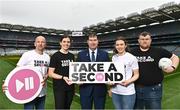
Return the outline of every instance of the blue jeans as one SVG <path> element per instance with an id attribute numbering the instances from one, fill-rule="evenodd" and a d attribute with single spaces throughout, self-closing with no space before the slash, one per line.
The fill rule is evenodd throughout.
<path id="1" fill-rule="evenodd" d="M 153 86 L 147 86 L 141 87 L 136 86 L 136 98 L 135 109 L 161 109 L 162 92 L 162 84 L 158 84 Z"/>
<path id="2" fill-rule="evenodd" d="M 134 107 L 136 95 L 135 94 L 131 95 L 121 95 L 113 93 L 112 94 L 112 100 L 114 105 L 116 109 L 133 109 Z"/>
<path id="3" fill-rule="evenodd" d="M 44 97 L 38 97 L 31 101 L 31 102 L 24 104 L 24 110 L 33 110 L 34 108 L 38 110 L 44 110 L 45 102 L 45 100 L 46 96 L 42 96 Z"/>

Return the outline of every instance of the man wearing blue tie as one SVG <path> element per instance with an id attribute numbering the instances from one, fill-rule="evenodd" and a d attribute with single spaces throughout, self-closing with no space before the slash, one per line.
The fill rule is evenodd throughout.
<path id="1" fill-rule="evenodd" d="M 106 84 L 82 84 L 78 87 L 80 87 L 80 96 L 81 108 L 84 109 L 92 109 L 93 103 L 95 109 L 103 109 L 105 108 L 105 104 L 107 89 Z M 98 49 L 98 39 L 96 35 L 96 34 L 93 33 L 88 36 L 87 44 L 88 43 L 89 48 L 78 53 L 77 61 L 80 62 L 106 62 L 110 61 L 109 58 L 108 53 L 102 50 Z"/>

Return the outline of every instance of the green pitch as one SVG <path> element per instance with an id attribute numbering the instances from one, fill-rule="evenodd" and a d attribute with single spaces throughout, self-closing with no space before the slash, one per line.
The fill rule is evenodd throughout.
<path id="1" fill-rule="evenodd" d="M 165 76 L 164 83 L 163 98 L 162 105 L 164 109 L 180 109 L 180 104 L 179 106 L 180 98 L 180 81 L 179 83 L 180 77 L 180 66 L 173 74 L 169 74 Z M 0 85 L 2 85 L 2 81 L 6 78 L 7 74 L 14 68 L 19 58 L 18 56 L 15 56 L 11 57 L 0 57 Z M 1 90 L 0 92 L 0 109 L 23 109 L 23 105 L 21 105 L 15 104 L 8 100 L 4 93 L 3 94 Z M 54 98 L 53 94 L 51 78 L 48 81 L 48 92 L 46 100 L 46 109 L 54 109 Z M 73 102 L 71 108 L 74 109 L 80 109 L 80 103 L 78 91 L 78 87 L 76 84 L 76 94 L 74 97 Z M 105 109 L 113 109 L 113 106 L 111 98 L 108 96 L 107 95 L 106 105 Z"/>

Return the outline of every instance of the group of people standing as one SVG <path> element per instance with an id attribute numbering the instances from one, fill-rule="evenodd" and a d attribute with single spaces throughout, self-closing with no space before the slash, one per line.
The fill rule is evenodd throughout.
<path id="1" fill-rule="evenodd" d="M 146 32 L 142 32 L 138 37 L 139 47 L 134 49 L 128 50 L 128 44 L 124 37 L 120 36 L 115 40 L 114 50 L 114 54 L 110 60 L 109 56 L 107 52 L 98 48 L 98 43 L 99 43 L 97 35 L 93 33 L 89 35 L 87 40 L 88 48 L 84 50 L 79 52 L 76 60 L 73 54 L 69 52 L 69 50 L 71 43 L 71 38 L 68 36 L 62 36 L 60 39 L 60 49 L 50 57 L 43 52 L 46 46 L 46 39 L 42 36 L 38 36 L 35 40 L 35 50 L 28 52 L 24 53 L 17 64 L 19 66 L 23 66 L 30 65 L 34 66 L 35 60 L 42 60 L 47 63 L 44 67 L 42 72 L 44 79 L 43 83 L 44 87 L 41 93 L 37 98 L 30 102 L 24 105 L 24 109 L 33 109 L 34 107 L 37 109 L 44 109 L 44 105 L 46 93 L 45 92 L 47 76 L 53 78 L 53 86 L 55 105 L 55 109 L 70 109 L 74 94 L 75 90 L 74 86 L 68 77 L 69 75 L 69 62 L 77 61 L 78 62 L 110 62 L 108 61 L 117 62 L 122 62 L 124 65 L 125 75 L 126 73 L 125 81 L 117 84 L 79 84 L 80 94 L 80 103 L 82 109 L 92 109 L 94 104 L 94 109 L 105 109 L 106 96 L 107 92 L 107 85 L 110 85 L 109 95 L 111 95 L 114 106 L 117 109 L 161 109 L 162 89 L 163 83 L 162 85 L 163 77 L 163 71 L 169 73 L 174 71 L 178 66 L 179 62 L 179 58 L 174 54 L 164 49 L 160 48 L 151 47 L 152 39 L 150 33 Z M 172 66 L 166 68 L 162 70 L 158 66 L 159 60 L 164 57 L 170 58 L 172 61 Z M 42 65 L 40 68 L 42 71 Z"/>

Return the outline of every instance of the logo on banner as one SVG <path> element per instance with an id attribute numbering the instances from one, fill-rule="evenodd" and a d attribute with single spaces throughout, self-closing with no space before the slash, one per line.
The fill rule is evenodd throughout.
<path id="1" fill-rule="evenodd" d="M 119 62 L 118 63 L 112 62 L 70 62 L 69 69 L 69 77 L 72 81 L 72 83 L 107 83 L 111 82 L 112 83 L 119 83 L 123 81 L 124 79 L 124 64 Z"/>
<path id="2" fill-rule="evenodd" d="M 38 96 L 42 89 L 42 85 L 41 82 L 43 81 L 42 74 L 38 71 L 37 71 L 31 67 L 17 67 L 9 73 L 5 81 L 5 84 L 3 85 L 7 86 L 7 90 L 5 92 L 6 96 L 13 102 L 15 103 L 22 104 L 29 102 L 36 98 Z"/>

